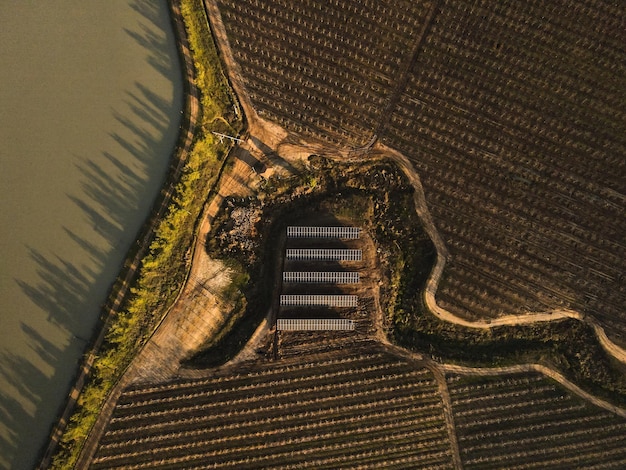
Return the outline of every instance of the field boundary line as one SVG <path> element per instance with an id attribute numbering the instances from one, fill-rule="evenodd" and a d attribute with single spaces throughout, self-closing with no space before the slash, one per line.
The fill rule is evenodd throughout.
<path id="1" fill-rule="evenodd" d="M 445 377 L 445 373 L 440 366 L 440 364 L 433 362 L 432 367 L 429 367 L 433 373 L 437 382 L 439 394 L 442 400 L 443 413 L 445 418 L 452 455 L 454 465 L 457 470 L 462 470 L 463 466 L 458 442 L 457 429 L 454 418 L 454 412 L 447 382 Z"/>
<path id="2" fill-rule="evenodd" d="M 619 407 L 597 397 L 585 391 L 569 380 L 557 371 L 541 364 L 524 364 L 491 368 L 487 367 L 471 367 L 444 363 L 439 366 L 445 373 L 451 373 L 461 375 L 486 376 L 495 376 L 527 372 L 537 372 L 554 380 L 571 392 L 595 405 L 620 416 L 626 419 L 626 409 Z"/>
<path id="3" fill-rule="evenodd" d="M 204 7 L 212 35 L 215 42 L 219 57 L 222 59 L 222 65 L 224 69 L 224 74 L 235 93 L 242 108 L 242 113 L 244 118 L 247 122 L 248 129 L 252 128 L 260 118 L 253 107 L 243 79 L 243 74 L 240 66 L 234 58 L 226 30 L 221 15 L 220 11 L 215 0 L 203 0 Z"/>
<path id="4" fill-rule="evenodd" d="M 424 190 L 417 172 L 406 156 L 400 152 L 378 142 L 375 147 L 375 153 L 382 156 L 386 156 L 399 165 L 415 189 L 414 200 L 417 212 L 424 225 L 425 230 L 433 242 L 437 253 L 435 265 L 428 278 L 424 292 L 424 300 L 429 311 L 441 320 L 465 327 L 477 329 L 489 329 L 499 326 L 529 325 L 540 322 L 556 321 L 566 319 L 574 319 L 586 323 L 594 329 L 597 340 L 607 354 L 626 365 L 626 350 L 609 339 L 604 329 L 591 319 L 572 309 L 557 309 L 545 312 L 533 312 L 519 315 L 511 314 L 488 320 L 471 321 L 461 318 L 449 311 L 438 305 L 435 297 L 449 254 L 444 242 L 435 225 L 427 204 Z"/>
<path id="5" fill-rule="evenodd" d="M 387 102 L 381 111 L 381 117 L 377 126 L 374 131 L 372 140 L 379 138 L 384 133 L 386 128 L 390 121 L 389 118 L 393 113 L 409 80 L 410 74 L 416 63 L 422 43 L 427 35 L 428 31 L 439 5 L 439 0 L 432 0 L 432 4 L 429 9 L 416 39 L 407 61 L 403 64 L 397 81 L 389 97 Z M 364 148 L 372 148 L 373 142 Z"/>
<path id="6" fill-rule="evenodd" d="M 420 353 L 406 349 L 391 342 L 386 335 L 380 336 L 380 333 L 376 333 L 373 337 L 387 352 L 398 357 L 401 357 L 411 362 L 415 367 L 428 369 L 433 375 L 438 387 L 438 393 L 442 401 L 442 410 L 443 412 L 450 445 L 451 454 L 454 466 L 458 470 L 462 470 L 463 468 L 457 434 L 457 428 L 455 423 L 451 399 L 448 386 L 445 377 L 445 370 L 440 363 Z"/>
<path id="7" fill-rule="evenodd" d="M 288 162 L 300 159 L 312 154 L 340 154 L 345 157 L 359 153 L 359 149 L 338 147 L 332 144 L 310 136 L 306 138 L 302 135 L 288 130 L 277 123 L 259 116 L 254 107 L 246 86 L 241 66 L 234 56 L 218 4 L 216 0 L 202 0 L 204 5 L 210 28 L 226 76 L 241 106 L 246 130 L 242 139 L 246 141 L 249 137 L 253 139 L 260 139 L 262 143 L 273 150 Z M 375 143 L 376 139 L 372 138 L 361 150 L 365 151 Z"/>

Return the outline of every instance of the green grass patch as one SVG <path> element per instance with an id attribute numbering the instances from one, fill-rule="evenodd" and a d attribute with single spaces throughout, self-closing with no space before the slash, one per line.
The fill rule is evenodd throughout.
<path id="1" fill-rule="evenodd" d="M 202 111 L 201 124 L 205 130 L 213 130 L 219 132 L 229 132 L 237 134 L 242 128 L 239 105 L 229 85 L 228 80 L 224 73 L 218 52 L 215 46 L 211 32 L 208 27 L 208 21 L 202 0 L 182 0 L 181 9 L 187 28 L 190 47 L 193 53 L 193 57 L 196 74 L 196 83 L 201 92 L 201 107 Z"/>

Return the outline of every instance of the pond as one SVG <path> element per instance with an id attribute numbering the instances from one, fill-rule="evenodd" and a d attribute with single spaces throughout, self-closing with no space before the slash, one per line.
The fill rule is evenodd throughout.
<path id="1" fill-rule="evenodd" d="M 32 468 L 64 402 L 81 357 L 99 319 L 100 308 L 163 183 L 179 129 L 183 96 L 180 66 L 166 1 L 85 2 L 81 0 L 60 0 L 53 3 L 30 0 L 6 4 L 0 22 L 0 143 L 0 221 L 2 228 L 0 240 L 0 294 L 2 309 L 0 317 L 0 468 Z"/>

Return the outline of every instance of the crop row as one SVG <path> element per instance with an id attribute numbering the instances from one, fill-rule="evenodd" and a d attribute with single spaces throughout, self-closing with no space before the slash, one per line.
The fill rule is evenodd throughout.
<path id="1" fill-rule="evenodd" d="M 572 395 L 553 382 L 537 374 L 526 373 L 467 381 L 458 377 L 449 377 L 448 382 L 461 455 L 465 468 L 569 468 L 573 465 L 599 466 L 626 460 L 626 420 L 611 413 L 597 408 Z"/>
<path id="2" fill-rule="evenodd" d="M 482 119 L 485 126 L 481 129 L 473 129 L 472 124 L 478 120 L 473 111 L 465 111 L 452 92 L 452 96 L 448 96 L 442 91 L 438 97 L 435 90 L 420 90 L 419 99 L 407 98 L 406 107 L 392 118 L 397 128 L 399 142 L 405 147 L 411 147 L 410 133 L 406 135 L 400 134 L 401 128 L 409 131 L 413 128 L 423 134 L 420 138 L 427 138 L 426 129 L 436 130 L 438 142 L 430 139 L 430 146 L 437 144 L 451 146 L 449 159 L 458 158 L 459 150 L 454 147 L 462 143 L 472 149 L 471 154 L 489 164 L 485 177 L 497 171 L 498 178 L 492 183 L 504 185 L 511 179 L 525 184 L 518 186 L 526 189 L 537 183 L 545 184 L 546 188 L 541 187 L 536 189 L 560 193 L 552 196 L 561 198 L 562 203 L 586 204 L 601 212 L 609 213 L 619 207 L 624 198 L 618 193 L 605 186 L 606 181 L 601 179 L 604 161 L 591 159 L 580 161 L 576 159 L 550 162 L 538 160 L 533 154 L 520 155 L 521 161 L 508 161 L 495 153 L 505 150 L 514 151 L 519 144 L 510 143 L 511 147 L 506 149 L 502 141 L 493 147 L 493 138 L 496 133 L 509 137 L 511 141 L 523 138 L 524 132 L 512 132 L 509 127 L 501 129 L 493 119 Z M 607 163 L 616 164 L 614 156 L 606 154 Z M 413 117 L 413 107 L 420 107 L 419 117 Z M 609 175 L 615 185 L 620 183 L 615 175 Z M 598 174 L 596 184 L 590 178 L 594 173 Z M 543 180 L 547 177 L 558 176 L 564 181 L 557 179 Z M 508 116 L 501 111 L 501 120 Z M 508 188 L 510 192 L 517 188 Z M 531 144 L 523 142 L 526 147 Z"/>
<path id="3" fill-rule="evenodd" d="M 347 378 L 352 379 L 356 376 L 361 377 L 363 382 L 368 377 L 378 377 L 382 371 L 393 375 L 397 369 L 402 370 L 401 363 L 389 364 L 379 364 L 352 369 L 328 372 L 324 371 L 301 377 L 282 377 L 278 379 L 259 382 L 232 384 L 231 386 L 209 391 L 200 389 L 194 393 L 178 393 L 174 395 L 155 397 L 145 400 L 138 400 L 118 406 L 118 410 L 127 410 L 131 413 L 137 413 L 144 409 L 150 409 L 156 405 L 160 411 L 172 407 L 178 407 L 183 406 L 187 403 L 193 403 L 194 406 L 205 401 L 211 401 L 222 396 L 227 397 L 229 402 L 240 400 L 246 400 L 249 392 L 253 391 L 255 397 L 259 397 L 261 393 L 275 393 L 281 389 L 283 394 L 295 389 L 299 394 L 309 390 L 317 391 L 317 382 L 333 384 L 342 382 Z"/>
<path id="4" fill-rule="evenodd" d="M 388 356 L 380 352 L 374 352 L 370 354 L 354 355 L 348 355 L 344 357 L 330 356 L 309 363 L 284 361 L 275 367 L 262 366 L 255 370 L 240 372 L 187 382 L 176 382 L 144 386 L 128 390 L 118 404 L 119 410 L 143 401 L 158 400 L 164 397 L 191 395 L 199 393 L 207 393 L 208 387 L 220 387 L 214 390 L 235 389 L 241 390 L 241 387 L 261 386 L 277 380 L 283 381 L 293 379 L 300 379 L 310 377 L 314 372 L 323 370 L 325 374 L 344 373 L 352 369 L 358 369 L 362 367 L 371 368 L 380 366 L 389 362 Z M 175 390 L 176 394 L 171 393 Z"/>
<path id="5" fill-rule="evenodd" d="M 270 432 L 278 426 L 283 430 L 288 426 L 295 427 L 314 423 L 318 427 L 333 426 L 365 419 L 384 420 L 406 414 L 406 408 L 417 400 L 428 398 L 423 394 L 400 394 L 396 397 L 386 398 L 381 409 L 372 405 L 376 400 L 354 403 L 343 403 L 335 406 L 272 416 L 268 415 L 260 418 L 242 413 L 239 422 L 232 419 L 234 414 L 222 411 L 213 415 L 202 414 L 186 419 L 181 419 L 177 416 L 171 421 L 157 421 L 141 426 L 111 430 L 102 442 L 103 447 L 118 447 L 154 441 L 174 441 L 214 433 L 224 434 L 231 432 L 240 432 L 242 428 L 250 432 Z M 422 415 L 425 424 L 435 418 L 439 404 L 436 400 L 430 403 L 423 400 L 419 410 L 415 410 L 412 416 L 416 417 Z M 229 416 L 229 422 L 220 421 Z"/>
<path id="6" fill-rule="evenodd" d="M 196 387 L 192 382 L 174 383 L 167 387 L 147 386 L 130 390 L 128 397 L 123 394 L 93 461 L 93 468 L 152 468 L 175 466 L 214 468 L 257 468 L 265 466 L 288 468 L 307 463 L 310 468 L 335 468 L 360 466 L 400 468 L 408 464 L 432 468 L 450 468 L 451 456 L 441 399 L 435 379 L 427 369 L 417 368 L 406 360 L 381 351 L 378 347 L 371 350 L 369 355 L 345 349 L 341 362 L 337 360 L 338 350 L 316 357 L 300 356 L 300 364 L 315 364 L 314 368 L 298 366 L 291 357 L 270 363 L 257 363 L 249 384 L 245 384 L 245 373 L 219 377 L 217 381 L 199 380 Z M 272 366 L 283 373 L 278 377 L 272 373 Z M 261 380 L 266 372 L 267 382 Z"/>
<path id="7" fill-rule="evenodd" d="M 272 453 L 268 452 L 261 455 L 252 456 L 242 453 L 217 460 L 211 453 L 206 453 L 199 449 L 195 452 L 182 456 L 175 453 L 145 462 L 137 462 L 131 455 L 129 464 L 120 464 L 125 469 L 160 468 L 219 469 L 225 468 L 246 469 L 268 468 L 289 469 L 316 468 L 314 469 L 361 468 L 365 469 L 392 468 L 405 469 L 409 464 L 410 468 L 439 469 L 451 469 L 450 455 L 445 442 L 434 439 L 422 441 L 412 441 L 410 435 L 374 437 L 371 441 L 361 440 L 357 442 L 329 443 L 321 447 L 298 449 L 294 450 L 290 445 L 286 445 Z M 99 461 L 91 468 L 119 468 L 115 462 Z"/>
<path id="8" fill-rule="evenodd" d="M 370 2 L 355 4 L 351 2 L 323 2 L 308 0 L 294 2 L 242 1 L 225 0 L 219 2 L 222 17 L 228 33 L 234 56 L 242 68 L 247 88 L 260 115 L 277 121 L 289 129 L 336 143 L 364 143 L 369 140 L 396 80 L 399 67 L 405 60 L 426 10 L 423 5 L 405 1 L 398 5 L 385 2 Z"/>
<path id="9" fill-rule="evenodd" d="M 380 394 L 391 395 L 403 393 L 410 393 L 417 387 L 428 384 L 412 383 L 412 379 L 417 379 L 416 375 L 408 372 L 394 376 L 382 376 L 366 378 L 337 384 L 321 384 L 299 389 L 280 390 L 257 396 L 253 394 L 226 400 L 225 405 L 228 405 L 227 418 L 240 417 L 255 408 L 262 409 L 267 412 L 280 413 L 312 405 L 321 406 L 333 406 L 338 403 L 353 401 L 366 398 L 371 400 Z M 200 413 L 212 413 L 225 404 L 219 401 L 204 400 L 185 404 L 177 407 L 165 408 L 156 404 L 149 408 L 142 408 L 138 413 L 112 417 L 111 424 L 113 429 L 126 428 L 131 429 L 135 426 L 147 423 L 154 419 L 174 419 L 179 416 L 194 416 Z"/>
<path id="10" fill-rule="evenodd" d="M 443 306 L 463 316 L 495 317 L 499 314 L 568 306 L 589 313 L 615 334 L 626 334 L 626 287 L 623 282 L 626 260 L 624 200 L 626 178 L 624 113 L 616 67 L 625 59 L 612 11 L 606 5 L 590 0 L 570 14 L 541 3 L 496 2 L 485 0 L 474 5 L 445 1 L 441 6 L 383 141 L 408 155 L 421 178 L 430 210 L 451 255 L 437 297 Z M 588 22 L 576 21 L 582 14 L 598 17 L 608 28 L 608 37 L 602 40 Z"/>
<path id="11" fill-rule="evenodd" d="M 373 436 L 377 434 L 411 432 L 414 437 L 428 436 L 445 433 L 442 422 L 430 423 L 421 416 L 415 417 L 407 416 L 406 412 L 403 414 L 393 415 L 380 418 L 376 417 L 371 422 L 358 418 L 347 421 L 293 425 L 288 424 L 280 428 L 274 427 L 251 431 L 242 426 L 235 430 L 230 434 L 225 434 L 222 430 L 199 433 L 185 433 L 182 438 L 174 441 L 165 439 L 148 441 L 140 439 L 132 439 L 126 442 L 111 446 L 103 445 L 100 449 L 100 458 L 126 458 L 133 454 L 137 457 L 142 455 L 151 456 L 156 452 L 167 453 L 172 450 L 182 450 L 203 447 L 205 452 L 212 452 L 216 455 L 230 453 L 240 453 L 260 445 L 279 447 L 291 442 L 317 441 L 337 441 L 349 435 L 357 433 Z"/>
<path id="12" fill-rule="evenodd" d="M 368 2 L 364 5 L 351 2 L 226 0 L 219 3 L 236 58 L 242 66 L 247 86 L 261 115 L 276 120 L 290 130 L 337 143 L 364 144 L 382 119 L 391 121 L 382 140 L 411 158 L 424 184 L 428 204 L 452 256 L 438 295 L 440 303 L 460 315 L 482 317 L 567 306 L 589 313 L 615 333 L 626 333 L 626 321 L 622 307 L 626 302 L 626 288 L 622 278 L 626 262 L 624 202 L 626 171 L 623 156 L 626 152 L 623 101 L 623 36 L 618 8 L 595 0 L 580 2 L 566 9 L 539 1 L 523 2 L 484 0 L 472 3 L 441 1 L 398 103 L 390 116 L 380 116 L 396 86 L 405 80 L 399 77 L 428 9 L 421 5 Z"/>
<path id="13" fill-rule="evenodd" d="M 493 11 L 489 16 L 489 21 L 480 23 L 492 34 L 487 34 L 474 28 L 465 30 L 463 36 L 458 29 L 450 27 L 450 23 L 458 17 L 466 14 L 461 5 L 456 4 L 454 8 L 445 8 L 434 22 L 431 42 L 436 41 L 448 50 L 454 50 L 451 60 L 459 63 L 464 62 L 469 66 L 476 66 L 478 62 L 489 67 L 491 74 L 495 71 L 501 73 L 503 78 L 513 80 L 526 87 L 540 87 L 538 91 L 558 100 L 571 98 L 572 87 L 550 88 L 549 82 L 556 79 L 560 82 L 573 83 L 585 94 L 588 100 L 585 104 L 592 107 L 593 111 L 607 112 L 599 105 L 605 100 L 605 96 L 615 92 L 609 84 L 595 81 L 597 73 L 612 75 L 611 69 L 615 67 L 613 60 L 618 59 L 620 48 L 607 48 L 608 41 L 592 45 L 587 43 L 584 48 L 594 48 L 598 54 L 597 60 L 578 63 L 569 63 L 568 55 L 587 53 L 584 49 L 579 47 L 571 51 L 571 44 L 581 37 L 572 29 L 572 25 L 552 24 L 554 31 L 548 32 L 540 26 L 535 30 L 528 29 L 516 32 L 514 27 L 524 23 L 522 17 L 526 15 L 518 5 L 513 8 L 507 8 L 507 15 L 500 15 Z M 554 62 L 551 53 L 555 47 L 564 52 L 565 62 Z M 523 94 L 518 98 L 528 104 L 534 104 L 534 94 Z M 493 41 L 503 41 L 498 48 L 493 48 Z M 507 37 L 515 35 L 516 42 L 506 41 Z M 546 23 L 554 18 L 545 17 Z"/>
<path id="14" fill-rule="evenodd" d="M 547 182 L 555 190 L 574 193 L 581 196 L 596 191 L 612 205 L 619 205 L 623 200 L 622 196 L 606 188 L 606 176 L 597 167 L 599 162 L 592 158 L 580 158 L 552 161 L 539 160 L 531 153 L 520 155 L 520 162 L 503 161 L 498 155 L 510 139 L 535 139 L 541 146 L 540 150 L 556 154 L 562 146 L 545 135 L 545 114 L 540 118 L 535 111 L 531 112 L 513 100 L 516 94 L 504 87 L 496 93 L 485 83 L 470 84 L 465 77 L 446 74 L 441 70 L 428 69 L 417 76 L 411 77 L 410 83 L 413 93 L 404 97 L 405 106 L 399 108 L 393 118 L 401 128 L 413 125 L 413 121 L 417 120 L 421 127 L 439 126 L 440 132 L 461 138 L 477 147 L 478 155 L 505 172 L 501 176 L 519 173 L 522 177 L 533 179 L 552 172 L 561 175 L 563 180 L 551 180 Z M 622 161 L 617 155 L 606 153 L 601 155 L 596 151 L 608 164 L 619 165 Z M 610 186 L 621 184 L 616 175 L 609 175 Z M 507 140 L 493 140 L 495 131 L 503 133 Z M 548 123 L 554 125 L 559 133 L 565 130 L 558 121 Z M 585 135 L 585 139 L 595 139 L 602 135 Z M 598 204 L 598 199 L 588 198 L 588 202 Z M 531 143 L 523 143 L 529 151 Z M 415 113 L 415 107 L 419 108 L 420 113 Z M 613 145 L 623 145 L 616 141 Z"/>

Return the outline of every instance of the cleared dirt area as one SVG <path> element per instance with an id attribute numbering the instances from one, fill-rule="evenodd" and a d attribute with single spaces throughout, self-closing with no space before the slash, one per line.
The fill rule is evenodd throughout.
<path id="1" fill-rule="evenodd" d="M 377 292 L 377 286 L 382 281 L 375 245 L 367 230 L 361 230 L 359 239 L 349 240 L 314 238 L 286 238 L 285 249 L 304 248 L 329 249 L 350 249 L 361 250 L 362 256 L 361 261 L 319 261 L 283 259 L 283 271 L 347 271 L 360 273 L 360 280 L 358 284 L 282 283 L 280 295 L 358 295 L 359 308 L 319 308 L 282 306 L 279 310 L 277 318 L 343 318 L 357 321 L 358 329 L 364 331 L 371 330 L 373 313 L 370 309 L 379 301 L 373 297 Z M 289 222 L 289 225 L 316 226 L 357 226 L 358 221 L 337 218 L 331 214 L 312 212 Z"/>

